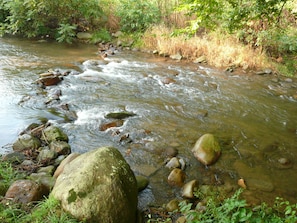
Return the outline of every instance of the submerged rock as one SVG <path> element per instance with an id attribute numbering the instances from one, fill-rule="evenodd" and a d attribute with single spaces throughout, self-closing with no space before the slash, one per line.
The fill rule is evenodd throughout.
<path id="1" fill-rule="evenodd" d="M 128 117 L 134 116 L 137 115 L 131 112 L 128 112 L 124 111 L 122 112 L 118 112 L 110 113 L 105 116 L 107 118 L 120 119 L 124 119 Z"/>
<path id="2" fill-rule="evenodd" d="M 193 148 L 192 151 L 194 155 L 198 160 L 199 161 L 205 165 L 209 165 L 213 164 L 217 161 L 221 154 L 221 149 L 219 144 L 214 135 L 210 134 L 205 134 L 199 138 Z"/>
<path id="3" fill-rule="evenodd" d="M 85 220 L 88 222 L 105 222 L 132 223 L 136 222 L 137 202 L 137 185 L 135 177 L 130 167 L 121 154 L 116 148 L 108 147 L 103 147 L 78 156 L 64 167 L 64 171 L 60 174 L 53 189 L 52 194 L 56 199 L 60 200 L 63 209 L 75 217 L 80 220 Z"/>

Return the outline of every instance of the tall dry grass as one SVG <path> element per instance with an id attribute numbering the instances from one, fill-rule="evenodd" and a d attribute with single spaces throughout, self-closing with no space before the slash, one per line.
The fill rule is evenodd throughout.
<path id="1" fill-rule="evenodd" d="M 185 58 L 189 60 L 194 60 L 199 57 L 204 56 L 209 65 L 217 67 L 226 67 L 233 66 L 252 69 L 267 66 L 267 58 L 264 53 L 242 44 L 234 36 L 215 33 L 210 33 L 194 37 L 188 38 L 184 35 L 173 37 L 171 34 L 173 30 L 164 26 L 154 26 L 144 34 L 143 39 L 145 48 L 152 50 L 156 50 L 165 54 L 173 55 L 179 53 Z"/>

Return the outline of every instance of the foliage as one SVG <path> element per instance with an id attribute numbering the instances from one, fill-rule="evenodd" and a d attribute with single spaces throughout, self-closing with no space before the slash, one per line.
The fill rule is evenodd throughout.
<path id="1" fill-rule="evenodd" d="M 236 34 L 242 42 L 256 48 L 260 48 L 270 53 L 276 54 L 295 53 L 297 45 L 296 40 L 296 16 L 293 11 L 291 4 L 295 0 L 251 0 L 253 1 L 245 0 L 240 1 L 230 0 L 213 0 L 209 1 L 197 0 L 182 0 L 178 9 L 182 11 L 186 12 L 190 15 L 194 15 L 195 19 L 189 22 L 189 26 L 182 31 L 192 35 L 196 34 L 200 29 L 215 30 L 221 32 L 223 31 Z"/>
<path id="2" fill-rule="evenodd" d="M 277 198 L 273 207 L 269 207 L 267 204 L 263 203 L 259 206 L 255 208 L 251 208 L 247 207 L 246 201 L 239 198 L 242 191 L 243 190 L 239 190 L 234 193 L 234 195 L 220 202 L 214 197 L 208 197 L 205 209 L 193 209 L 193 204 L 185 201 L 180 203 L 180 210 L 186 218 L 187 222 L 196 223 L 206 223 L 210 222 L 215 223 L 221 223 L 228 222 L 232 223 L 243 222 L 255 223 L 259 222 L 266 223 L 275 222 L 273 223 L 292 222 L 297 222 L 296 210 L 297 212 L 297 204 L 291 204 L 287 201 Z"/>
<path id="3" fill-rule="evenodd" d="M 121 0 L 121 6 L 117 14 L 120 18 L 121 19 L 120 23 L 122 31 L 127 32 L 141 32 L 145 31 L 148 27 L 155 23 L 159 22 L 160 18 L 160 12 L 157 6 L 153 3 L 149 1 L 141 0 Z"/>
<path id="4" fill-rule="evenodd" d="M 3 191 L 2 190 L 8 189 L 8 188 L 13 182 L 14 181 L 23 177 L 23 174 L 20 173 L 16 171 L 13 167 L 11 163 L 4 161 L 0 161 L 0 195 L 1 195 Z"/>
<path id="5" fill-rule="evenodd" d="M 13 34 L 19 34 L 28 37 L 46 36 L 53 37 L 58 36 L 59 41 L 63 40 L 67 41 L 71 39 L 74 31 L 73 27 L 77 27 L 77 31 L 82 31 L 96 28 L 96 26 L 100 25 L 100 22 L 103 17 L 103 12 L 97 0 L 86 0 L 88 1 L 72 0 L 54 1 L 46 0 L 0 0 L 0 11 L 2 15 L 0 18 L 1 27 L 6 33 Z M 67 33 L 71 36 L 66 37 Z"/>
<path id="6" fill-rule="evenodd" d="M 58 35 L 56 39 L 59 42 L 65 42 L 69 43 L 69 44 L 73 42 L 73 40 L 76 35 L 75 31 L 77 27 L 75 25 L 65 24 L 60 24 L 60 28 L 59 26 L 58 31 L 57 35 Z"/>
<path id="7" fill-rule="evenodd" d="M 30 212 L 17 204 L 9 204 L 11 203 L 4 204 L 0 203 L 0 218 L 1 222 L 6 223 L 79 223 L 79 221 L 75 219 L 62 210 L 61 209 L 59 201 L 50 196 L 50 197 L 38 203 L 31 212 Z"/>
<path id="8" fill-rule="evenodd" d="M 94 43 L 103 42 L 107 42 L 111 41 L 111 36 L 107 29 L 103 28 L 105 29 L 101 29 L 93 33 L 92 36 L 91 42 Z"/>

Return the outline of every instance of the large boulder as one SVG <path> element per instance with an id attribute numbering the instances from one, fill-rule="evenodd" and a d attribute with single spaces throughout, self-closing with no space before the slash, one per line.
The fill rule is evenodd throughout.
<path id="1" fill-rule="evenodd" d="M 192 151 L 194 155 L 198 160 L 199 161 L 205 165 L 210 165 L 216 162 L 220 156 L 221 154 L 221 149 L 219 144 L 216 138 L 211 134 L 205 134 L 199 138 L 195 144 L 192 150 Z"/>
<path id="2" fill-rule="evenodd" d="M 103 147 L 83 154 L 77 157 L 65 166 L 63 171 L 58 177 L 55 185 L 52 191 L 52 195 L 57 199 L 61 201 L 62 208 L 80 220 L 85 220 L 88 222 L 106 222 L 129 223 L 136 222 L 137 204 L 137 195 L 138 195 L 136 179 L 130 167 L 121 154 L 116 148 L 108 147 Z"/>

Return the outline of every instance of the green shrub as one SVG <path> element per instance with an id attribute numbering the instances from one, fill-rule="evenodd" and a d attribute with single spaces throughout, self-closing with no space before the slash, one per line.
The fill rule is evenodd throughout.
<path id="1" fill-rule="evenodd" d="M 18 34 L 27 37 L 34 37 L 43 36 L 58 37 L 59 41 L 68 41 L 72 39 L 74 30 L 73 27 L 77 27 L 77 31 L 82 31 L 95 29 L 102 24 L 99 22 L 103 19 L 104 15 L 98 0 L 86 0 L 88 1 L 72 0 L 54 1 L 46 0 L 0 0 L 0 12 L 4 13 L 0 17 L 1 29 L 1 33 Z M 69 36 L 65 35 L 69 34 Z"/>
<path id="2" fill-rule="evenodd" d="M 160 21 L 160 12 L 157 6 L 153 3 L 149 1 L 141 0 L 121 0 L 121 5 L 119 10 L 117 14 L 120 18 L 120 22 L 121 30 L 125 32 L 142 32 L 146 30 L 151 25 Z"/>
<path id="3" fill-rule="evenodd" d="M 297 212 L 297 204 L 291 204 L 287 201 L 282 200 L 284 199 L 277 198 L 273 207 L 270 207 L 265 203 L 253 208 L 248 207 L 245 200 L 240 199 L 239 197 L 242 191 L 243 190 L 237 190 L 231 198 L 224 199 L 221 203 L 215 196 L 205 197 L 206 201 L 207 200 L 206 204 L 205 209 L 195 209 L 192 203 L 188 203 L 184 201 L 180 203 L 180 210 L 182 214 L 186 217 L 186 222 L 193 223 L 223 223 L 227 222 L 234 223 L 243 222 L 256 223 L 260 222 L 265 223 L 281 223 L 285 222 L 292 223 L 297 221 L 296 210 Z M 201 192 L 200 195 L 201 198 Z"/>
<path id="4" fill-rule="evenodd" d="M 95 31 L 92 35 L 92 37 L 91 42 L 94 43 L 103 42 L 107 42 L 111 41 L 111 38 L 112 40 L 110 33 L 106 30 L 108 29 L 100 29 L 99 31 Z"/>
<path id="5" fill-rule="evenodd" d="M 77 27 L 75 25 L 65 24 L 60 24 L 60 28 L 59 26 L 58 31 L 56 39 L 59 42 L 66 42 L 70 44 L 72 43 L 76 35 L 75 31 Z"/>

